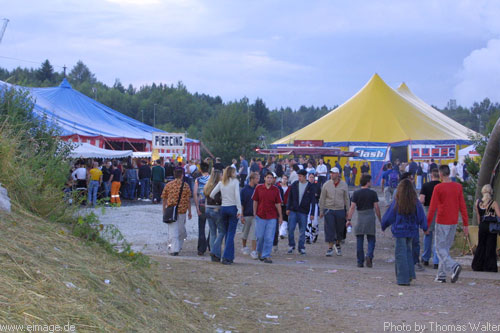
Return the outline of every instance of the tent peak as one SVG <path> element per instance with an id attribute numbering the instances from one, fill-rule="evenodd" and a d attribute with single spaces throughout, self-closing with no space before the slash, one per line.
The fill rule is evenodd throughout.
<path id="1" fill-rule="evenodd" d="M 405 82 L 402 82 L 398 88 L 397 89 L 398 92 L 411 92 L 409 88 L 406 84 Z"/>
<path id="2" fill-rule="evenodd" d="M 66 78 L 63 78 L 63 79 L 60 85 L 58 86 L 62 88 L 67 88 L 71 89 L 72 87 L 71 85 Z"/>

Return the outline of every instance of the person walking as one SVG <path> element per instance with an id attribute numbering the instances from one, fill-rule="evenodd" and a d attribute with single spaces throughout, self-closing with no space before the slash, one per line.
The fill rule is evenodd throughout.
<path id="1" fill-rule="evenodd" d="M 458 165 L 457 161 L 454 161 L 452 167 L 451 165 L 450 174 L 451 181 L 456 182 L 457 180 L 458 170 L 457 163 Z"/>
<path id="2" fill-rule="evenodd" d="M 116 161 L 113 161 L 112 173 L 110 178 L 111 186 L 111 204 L 116 204 L 119 208 L 121 205 L 121 203 L 119 191 L 121 186 L 122 177 L 122 173 L 120 169 L 118 167 L 118 161 L 114 160 Z"/>
<path id="3" fill-rule="evenodd" d="M 139 168 L 139 172 L 138 172 L 140 184 L 140 199 L 146 201 L 150 201 L 149 197 L 150 193 L 150 180 L 152 175 L 151 174 L 151 169 L 147 162 L 143 160 L 142 162 L 141 160 L 141 165 Z"/>
<path id="4" fill-rule="evenodd" d="M 217 257 L 222 258 L 222 264 L 229 265 L 233 263 L 234 259 L 234 238 L 239 217 L 241 216 L 242 211 L 239 187 L 239 183 L 236 177 L 236 170 L 230 166 L 224 169 L 222 180 L 215 187 L 210 194 L 211 199 L 215 199 L 215 195 L 220 191 L 222 200 L 220 225 L 218 227 L 218 233 L 212 253 Z M 221 256 L 221 247 L 223 238 L 225 238 L 225 246 L 223 255 Z"/>
<path id="5" fill-rule="evenodd" d="M 102 171 L 98 168 L 98 162 L 93 162 L 93 168 L 89 171 L 88 178 L 88 195 L 87 204 L 90 206 L 95 206 L 97 203 L 97 193 L 100 186 L 102 182 L 103 175 Z"/>
<path id="6" fill-rule="evenodd" d="M 316 242 L 319 234 L 319 209 L 318 205 L 321 189 L 315 181 L 315 176 L 311 172 L 308 176 L 308 180 L 312 187 L 313 191 L 315 195 L 315 204 L 311 208 L 309 212 L 309 217 L 308 223 L 306 229 L 306 243 L 311 244 Z"/>
<path id="7" fill-rule="evenodd" d="M 210 177 L 208 172 L 209 166 L 205 161 L 200 163 L 201 176 L 197 177 L 194 182 L 194 188 L 193 199 L 196 207 L 198 218 L 198 242 L 197 249 L 198 255 L 202 256 L 206 251 L 209 245 L 207 241 L 206 232 L 206 210 L 205 203 L 206 199 L 204 193 L 204 189 Z"/>
<path id="8" fill-rule="evenodd" d="M 391 203 L 395 192 L 398 185 L 400 175 L 397 167 L 393 167 L 390 161 L 387 165 L 387 170 L 383 172 L 382 176 L 381 187 L 382 191 L 384 194 L 384 198 L 386 206 L 389 206 Z"/>
<path id="9" fill-rule="evenodd" d="M 376 192 L 370 189 L 371 185 L 371 175 L 363 175 L 360 180 L 361 189 L 358 190 L 353 193 L 351 204 L 347 219 L 347 227 L 352 225 L 351 221 L 355 210 L 357 210 L 357 222 L 354 228 L 354 232 L 357 239 L 357 267 L 363 267 L 365 262 L 364 249 L 364 236 L 366 235 L 368 245 L 366 259 L 366 266 L 371 268 L 373 264 L 374 252 L 376 240 L 375 236 L 376 232 L 375 221 L 376 223 L 375 215 L 380 221 L 381 219 L 380 208 L 378 204 L 378 197 Z"/>
<path id="10" fill-rule="evenodd" d="M 128 167 L 125 172 L 125 176 L 127 183 L 127 189 L 126 191 L 127 195 L 126 199 L 133 200 L 137 199 L 136 198 L 136 191 L 138 179 L 138 170 L 135 163 L 131 163 L 133 164 L 128 164 Z"/>
<path id="11" fill-rule="evenodd" d="M 346 162 L 346 164 L 344 166 L 344 177 L 345 181 L 348 186 L 351 184 L 351 167 L 349 163 L 350 162 Z"/>
<path id="12" fill-rule="evenodd" d="M 316 204 L 316 198 L 313 185 L 306 180 L 307 172 L 304 170 L 297 171 L 298 179 L 299 180 L 290 185 L 287 207 L 288 223 L 288 233 L 289 247 L 288 254 L 292 254 L 295 249 L 295 229 L 298 223 L 299 230 L 298 249 L 300 254 L 304 255 L 306 254 L 305 247 L 305 234 L 306 230 L 308 213 Z"/>
<path id="13" fill-rule="evenodd" d="M 239 170 L 240 186 L 241 187 L 243 188 L 245 185 L 246 180 L 248 175 L 248 163 L 245 159 L 245 157 L 244 155 L 240 155 L 240 166 Z"/>
<path id="14" fill-rule="evenodd" d="M 497 217 L 500 216 L 500 209 L 498 203 L 493 198 L 493 191 L 491 185 L 487 184 L 481 188 L 482 198 L 477 200 L 474 207 L 476 214 L 479 227 L 478 236 L 478 243 L 471 266 L 474 271 L 498 272 L 497 261 L 497 255 L 496 251 L 497 247 L 497 233 L 493 233 L 489 231 L 489 227 L 490 223 L 496 223 Z"/>
<path id="15" fill-rule="evenodd" d="M 323 183 L 324 185 L 327 180 L 327 176 L 328 172 L 326 165 L 324 163 L 323 159 L 319 159 L 319 163 L 316 169 L 317 177 L 318 175 L 318 183 L 320 187 L 323 187 Z"/>
<path id="16" fill-rule="evenodd" d="M 441 165 L 439 168 L 439 173 L 442 183 L 435 186 L 431 201 L 427 218 L 429 227 L 432 222 L 434 214 L 436 213 L 435 238 L 436 253 L 437 253 L 439 260 L 438 272 L 435 281 L 442 283 L 446 282 L 447 273 L 451 273 L 451 282 L 454 283 L 458 280 L 462 267 L 455 260 L 451 258 L 449 251 L 454 241 L 458 218 L 459 211 L 462 215 L 464 236 L 468 236 L 468 217 L 462 187 L 459 183 L 453 182 L 450 178 L 450 169 L 448 165 Z"/>
<path id="17" fill-rule="evenodd" d="M 213 252 L 214 250 L 214 246 L 217 236 L 217 229 L 220 224 L 221 226 L 220 220 L 221 216 L 220 211 L 222 201 L 220 191 L 216 194 L 214 200 L 210 196 L 211 192 L 220 181 L 222 177 L 222 173 L 219 169 L 212 168 L 212 171 L 208 180 L 203 190 L 205 198 L 205 214 L 209 227 L 209 240 L 211 259 L 214 262 L 220 262 L 220 250 L 219 252 L 219 256 L 215 256 Z"/>
<path id="18" fill-rule="evenodd" d="M 417 196 L 414 190 L 413 185 L 409 179 L 404 179 L 399 183 L 397 193 L 394 200 L 384 215 L 381 221 L 381 227 L 383 232 L 390 225 L 395 242 L 395 263 L 397 284 L 409 286 L 412 279 L 416 279 L 415 268 L 412 250 L 413 239 L 418 236 L 418 229 L 419 227 L 426 231 L 427 229 L 426 217 L 421 203 L 417 200 Z"/>
<path id="19" fill-rule="evenodd" d="M 107 205 L 110 198 L 110 194 L 111 186 L 110 179 L 112 172 L 112 165 L 111 161 L 107 160 L 103 166 L 101 171 L 103 172 L 103 177 L 102 182 L 104 190 L 104 197 Z"/>
<path id="20" fill-rule="evenodd" d="M 275 181 L 275 177 L 272 172 L 268 172 L 265 178 L 265 183 L 256 186 L 254 193 L 252 197 L 253 203 L 253 208 L 255 219 L 255 230 L 257 242 L 257 251 L 259 259 L 265 263 L 272 263 L 271 254 L 277 221 L 280 226 L 282 222 L 282 214 L 281 207 L 282 199 L 278 188 L 272 183 Z"/>
<path id="21" fill-rule="evenodd" d="M 338 256 L 342 255 L 341 250 L 341 241 L 343 238 L 344 230 L 346 223 L 346 211 L 349 206 L 350 208 L 349 191 L 348 186 L 346 182 L 342 181 L 339 169 L 335 167 L 330 170 L 330 179 L 323 186 L 319 200 L 320 218 L 324 218 L 324 224 L 325 240 L 329 245 L 325 256 L 332 256 L 334 251 L 333 247 L 335 246 L 335 252 Z"/>
<path id="22" fill-rule="evenodd" d="M 153 194 L 153 199 L 152 203 L 155 204 L 159 204 L 161 201 L 161 195 L 163 191 L 163 188 L 165 184 L 165 171 L 161 164 L 160 160 L 156 160 L 158 161 L 155 161 L 155 165 L 153 166 L 151 174 Z"/>
<path id="23" fill-rule="evenodd" d="M 428 266 L 430 260 L 431 254 L 433 258 L 433 265 L 434 269 L 438 269 L 439 260 L 436 253 L 434 244 L 435 224 L 435 216 L 434 216 L 431 224 L 428 229 L 428 233 L 424 235 L 424 250 L 422 254 L 422 262 L 424 266 Z M 428 212 L 434 189 L 436 185 L 440 184 L 439 178 L 439 174 L 438 169 L 432 169 L 431 174 L 431 180 L 427 182 L 422 186 L 422 190 L 420 191 L 419 200 L 423 204 L 426 215 L 428 217 Z"/>
<path id="24" fill-rule="evenodd" d="M 368 162 L 364 162 L 362 166 L 361 167 L 361 171 L 360 169 L 362 176 L 365 175 L 369 175 L 370 171 L 370 168 Z"/>
<path id="25" fill-rule="evenodd" d="M 177 208 L 178 216 L 176 221 L 168 224 L 168 244 L 169 254 L 176 257 L 182 249 L 184 241 L 187 237 L 187 234 L 185 226 L 186 220 L 186 211 L 188 214 L 188 218 L 191 219 L 192 217 L 190 200 L 191 194 L 190 190 L 183 179 L 184 175 L 184 171 L 182 168 L 174 169 L 174 174 L 175 180 L 167 184 L 164 188 L 161 196 L 163 200 L 163 210 L 164 212 L 167 206 L 176 206 L 180 195 L 180 200 Z"/>
<path id="26" fill-rule="evenodd" d="M 255 231 L 255 218 L 253 208 L 253 202 L 252 198 L 255 188 L 257 185 L 260 177 L 258 173 L 251 173 L 249 177 L 249 181 L 247 185 L 241 190 L 240 197 L 242 208 L 243 215 L 241 221 L 243 225 L 242 246 L 242 253 L 246 255 L 250 254 L 253 259 L 258 259 L 257 246 Z M 251 251 L 247 245 L 249 240 L 251 243 Z"/>
<path id="27" fill-rule="evenodd" d="M 356 178 L 358 170 L 355 163 L 353 163 L 353 165 L 351 169 L 351 175 L 352 173 L 351 180 L 351 184 L 349 185 L 354 186 L 355 186 L 356 182 Z"/>

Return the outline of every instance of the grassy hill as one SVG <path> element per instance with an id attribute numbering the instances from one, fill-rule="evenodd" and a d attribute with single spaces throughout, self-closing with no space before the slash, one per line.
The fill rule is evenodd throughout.
<path id="1" fill-rule="evenodd" d="M 204 317 L 175 296 L 170 289 L 168 280 L 160 280 L 156 266 L 144 267 L 109 253 L 94 242 L 85 244 L 82 239 L 70 235 L 64 224 L 48 222 L 14 208 L 15 212 L 9 216 L 0 212 L 0 317 L 0 324 L 21 325 L 33 324 L 50 325 L 74 325 L 78 332 L 94 332 L 98 331 L 119 332 L 179 332 L 200 330 L 206 323 Z"/>

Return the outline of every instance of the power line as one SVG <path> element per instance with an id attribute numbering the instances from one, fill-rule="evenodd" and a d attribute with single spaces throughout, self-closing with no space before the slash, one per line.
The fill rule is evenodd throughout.
<path id="1" fill-rule="evenodd" d="M 21 59 L 12 57 L 2 56 L 0 54 L 0 58 L 14 60 L 19 61 L 36 64 L 41 65 L 43 62 L 44 61 L 40 62 L 29 60 Z M 56 65 L 52 63 L 50 64 L 54 67 L 57 67 L 63 69 L 64 67 L 65 66 Z"/>

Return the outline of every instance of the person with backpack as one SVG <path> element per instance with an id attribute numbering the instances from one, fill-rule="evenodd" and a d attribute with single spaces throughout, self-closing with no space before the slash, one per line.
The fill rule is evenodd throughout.
<path id="1" fill-rule="evenodd" d="M 388 207 L 391 204 L 395 191 L 398 185 L 400 175 L 397 167 L 393 169 L 392 163 L 388 162 L 387 165 L 387 169 L 382 175 L 382 181 L 381 183 L 382 191 L 384 194 L 385 202 Z"/>
<path id="2" fill-rule="evenodd" d="M 197 177 L 195 180 L 193 197 L 197 212 L 198 216 L 198 227 L 199 231 L 198 236 L 198 245 L 197 247 L 198 255 L 203 256 L 209 245 L 209 242 L 207 242 L 206 231 L 206 210 L 205 203 L 206 199 L 204 193 L 204 188 L 208 181 L 210 177 L 208 172 L 209 166 L 207 163 L 203 162 L 200 165 L 201 172 L 201 176 Z"/>

